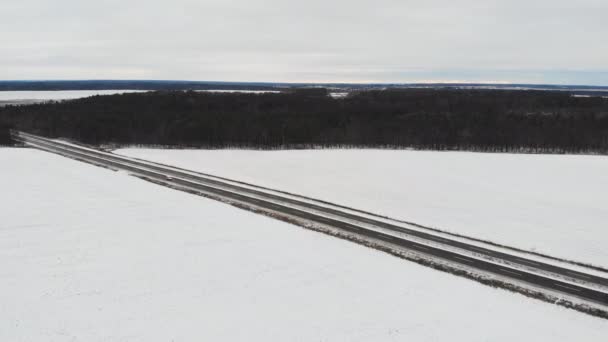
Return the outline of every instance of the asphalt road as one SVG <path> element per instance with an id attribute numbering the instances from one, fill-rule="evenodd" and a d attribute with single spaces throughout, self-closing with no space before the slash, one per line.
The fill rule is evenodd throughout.
<path id="1" fill-rule="evenodd" d="M 78 147 L 27 134 L 21 134 L 19 139 L 30 145 L 52 152 L 63 154 L 78 159 L 131 172 L 161 182 L 213 195 L 308 220 L 381 241 L 486 272 L 517 280 L 598 303 L 608 305 L 608 293 L 592 289 L 524 270 L 489 262 L 487 258 L 500 259 L 507 262 L 581 281 L 608 286 L 608 279 L 585 273 L 485 248 L 475 245 L 400 226 L 393 225 L 385 222 L 304 201 L 260 191 L 198 174 L 189 173 L 156 164 L 145 163 L 134 159 Z M 484 257 L 476 258 L 369 229 L 350 222 L 356 222 L 410 235 L 427 241 L 441 244 L 475 253 Z M 331 216 L 351 221 L 347 223 L 340 219 L 325 216 L 317 213 L 325 213 Z"/>

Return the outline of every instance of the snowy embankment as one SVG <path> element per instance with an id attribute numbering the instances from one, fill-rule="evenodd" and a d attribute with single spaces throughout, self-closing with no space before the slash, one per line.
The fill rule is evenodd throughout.
<path id="1" fill-rule="evenodd" d="M 570 260 L 608 267 L 608 251 L 605 244 L 608 239 L 608 204 L 608 156 L 495 154 L 447 152 L 364 150 L 260 151 L 224 150 L 175 150 L 123 149 L 116 152 L 129 156 L 142 158 L 300 194 L 468 236 Z"/>
<path id="2" fill-rule="evenodd" d="M 200 197 L 162 187 L 119 173 L 31 149 L 0 149 L 3 171 L 0 180 L 2 217 L 0 229 L 0 341 L 124 341 L 214 340 L 241 341 L 329 340 L 333 341 L 448 340 L 460 341 L 567 340 L 603 341 L 608 333 L 608 321 L 490 287 L 414 264 L 362 246 L 294 226 Z"/>

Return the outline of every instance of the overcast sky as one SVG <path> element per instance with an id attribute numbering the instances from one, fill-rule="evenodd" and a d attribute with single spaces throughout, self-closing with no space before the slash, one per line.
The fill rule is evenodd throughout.
<path id="1" fill-rule="evenodd" d="M 90 0 L 4 0 L 0 6 L 0 79 L 174 79 L 230 81 L 333 82 L 409 82 L 440 81 L 545 83 L 608 85 L 608 0 L 307 0 Z"/>

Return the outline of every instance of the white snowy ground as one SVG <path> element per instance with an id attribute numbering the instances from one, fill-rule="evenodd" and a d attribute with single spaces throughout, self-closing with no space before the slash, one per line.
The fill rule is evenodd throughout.
<path id="1" fill-rule="evenodd" d="M 0 101 L 30 100 L 62 100 L 75 99 L 99 95 L 110 95 L 135 92 L 143 92 L 139 90 L 72 90 L 70 91 L 62 90 L 60 91 L 0 91 Z"/>
<path id="2" fill-rule="evenodd" d="M 568 259 L 608 267 L 608 157 L 598 156 L 495 154 L 457 152 L 397 151 L 381 150 L 315 150 L 311 151 L 175 150 L 125 149 L 116 151 L 122 154 L 170 164 L 304 195 L 465 235 Z"/>
<path id="3" fill-rule="evenodd" d="M 424 267 L 356 244 L 307 230 L 210 200 L 148 183 L 123 173 L 114 172 L 36 150 L 0 149 L 1 176 L 0 182 L 0 341 L 405 341 L 604 341 L 608 333 L 608 321 L 483 285 Z"/>

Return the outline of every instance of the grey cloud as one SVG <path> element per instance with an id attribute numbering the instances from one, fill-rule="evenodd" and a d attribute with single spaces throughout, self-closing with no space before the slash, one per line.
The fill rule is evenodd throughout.
<path id="1" fill-rule="evenodd" d="M 202 0 L 144 1 L 23 0 L 4 5 L 0 14 L 0 79 L 81 78 L 125 78 L 269 81 L 369 81 L 404 82 L 434 80 L 575 83 L 608 84 L 608 45 L 604 42 L 608 32 L 605 16 L 608 12 L 608 2 L 592 0 L 567 1 L 559 0 L 514 0 L 508 1 L 438 0 L 420 1 L 400 0 L 352 1 Z"/>

